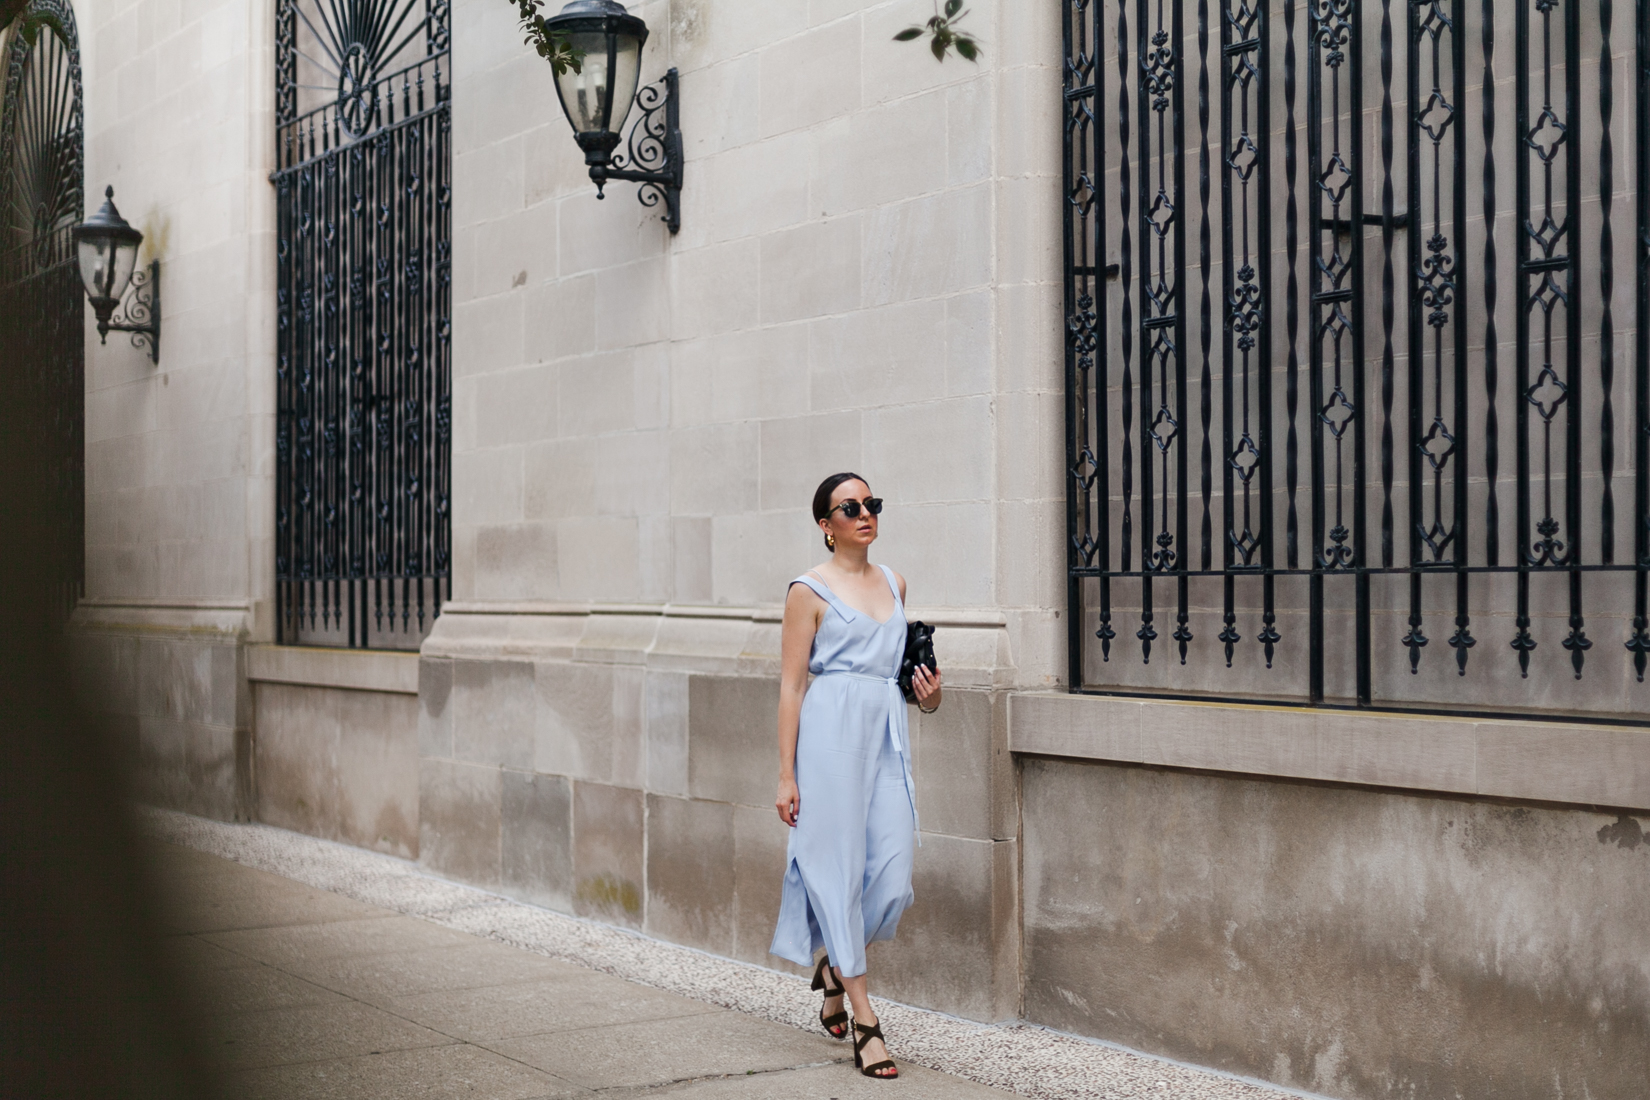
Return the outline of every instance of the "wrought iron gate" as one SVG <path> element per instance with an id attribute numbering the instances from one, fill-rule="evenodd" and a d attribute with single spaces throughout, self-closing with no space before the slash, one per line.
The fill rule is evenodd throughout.
<path id="1" fill-rule="evenodd" d="M 1298 702 L 1645 714 L 1650 622 L 1650 4 L 1591 0 L 1064 0 L 1066 424 L 1070 678 L 1074 690 L 1140 690 Z"/>
<path id="2" fill-rule="evenodd" d="M 20 452 L 34 457 L 32 474 L 47 486 L 61 545 L 41 548 L 58 566 L 57 602 L 66 613 L 84 593 L 84 305 L 71 234 L 82 215 L 83 173 L 82 95 L 77 29 L 67 0 L 33 0 L 11 26 L 6 43 L 3 109 L 0 113 L 0 336 L 2 384 L 10 417 L 7 430 L 30 434 Z M 15 415 L 22 408 L 45 414 Z"/>
<path id="3" fill-rule="evenodd" d="M 449 9 L 443 0 L 277 0 L 278 241 L 277 616 L 281 641 L 416 647 L 450 589 L 450 226 Z"/>

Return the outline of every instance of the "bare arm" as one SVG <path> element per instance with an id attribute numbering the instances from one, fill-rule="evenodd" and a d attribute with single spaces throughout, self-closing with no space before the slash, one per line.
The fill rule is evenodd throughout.
<path id="1" fill-rule="evenodd" d="M 795 763 L 800 711 L 807 687 L 808 663 L 821 614 L 828 605 L 805 584 L 793 584 L 787 596 L 782 625 L 780 700 L 778 710 L 778 736 L 780 768 L 776 808 L 782 820 L 794 828 L 800 809 L 800 797 L 795 776 Z"/>

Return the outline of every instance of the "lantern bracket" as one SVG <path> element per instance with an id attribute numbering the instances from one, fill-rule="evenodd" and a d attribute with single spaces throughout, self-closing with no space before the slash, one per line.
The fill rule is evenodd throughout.
<path id="1" fill-rule="evenodd" d="M 161 315 L 160 282 L 160 260 L 152 260 L 146 270 L 135 271 L 123 300 L 105 316 L 100 313 L 98 320 L 99 341 L 106 344 L 107 334 L 111 331 L 130 333 L 132 346 L 141 349 L 147 344 L 151 361 L 158 365 Z"/>
<path id="2" fill-rule="evenodd" d="M 663 220 L 673 235 L 680 229 L 680 194 L 683 177 L 683 152 L 679 121 L 678 70 L 672 67 L 662 79 L 637 90 L 634 102 L 641 112 L 632 125 L 625 141 L 625 152 L 602 158 L 590 155 L 594 151 L 587 149 L 590 177 L 597 186 L 599 199 L 604 197 L 603 189 L 608 180 L 639 182 L 638 199 L 644 207 L 664 206 Z"/>

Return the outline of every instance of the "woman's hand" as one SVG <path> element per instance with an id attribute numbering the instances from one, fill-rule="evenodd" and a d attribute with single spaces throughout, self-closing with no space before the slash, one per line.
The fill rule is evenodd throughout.
<path id="1" fill-rule="evenodd" d="M 800 796 L 798 787 L 793 777 L 782 777 L 779 782 L 776 800 L 776 808 L 780 817 L 788 826 L 795 827 L 800 809 Z"/>
<path id="2" fill-rule="evenodd" d="M 942 677 L 938 669 L 931 671 L 924 665 L 918 664 L 913 671 L 912 680 L 912 687 L 919 706 L 926 710 L 932 711 L 941 704 Z"/>

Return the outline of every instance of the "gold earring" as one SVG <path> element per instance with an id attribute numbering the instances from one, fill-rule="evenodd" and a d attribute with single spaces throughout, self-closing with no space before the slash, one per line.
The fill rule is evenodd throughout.
<path id="1" fill-rule="evenodd" d="M 826 537 L 826 541 L 829 549 L 834 550 L 836 543 L 834 535 L 835 534 L 827 533 Z"/>

